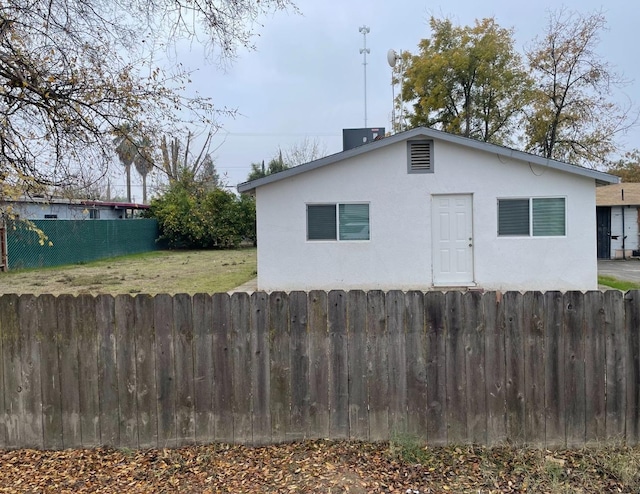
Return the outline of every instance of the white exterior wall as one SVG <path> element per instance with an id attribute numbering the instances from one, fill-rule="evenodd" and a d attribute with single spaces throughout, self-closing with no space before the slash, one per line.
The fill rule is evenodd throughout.
<path id="1" fill-rule="evenodd" d="M 257 188 L 258 288 L 264 290 L 357 289 L 429 289 L 433 285 L 431 247 L 431 194 L 473 194 L 474 261 L 476 286 L 491 290 L 584 290 L 597 288 L 597 277 L 594 180 L 505 158 L 440 141 L 434 141 L 434 174 L 408 174 L 406 142 L 397 143 L 333 164 Z M 497 198 L 562 196 L 567 198 L 567 237 L 497 237 Z M 306 241 L 306 203 L 368 202 L 370 206 L 370 241 Z"/>
<path id="2" fill-rule="evenodd" d="M 624 249 L 628 251 L 638 250 L 639 231 L 638 224 L 638 210 L 636 206 L 611 206 L 611 235 L 619 237 L 616 239 L 611 238 L 611 257 L 616 259 L 616 251 L 623 249 L 623 234 L 627 236 L 624 241 Z M 624 233 L 623 230 L 623 224 L 622 217 L 624 211 Z"/>
<path id="3" fill-rule="evenodd" d="M 49 203 L 13 203 L 11 206 L 14 212 L 24 219 L 29 219 L 33 220 L 40 219 L 45 219 L 45 215 L 57 215 L 56 219 L 65 220 L 77 220 L 90 219 L 89 210 L 95 208 L 78 205 L 71 206 L 67 204 Z M 124 216 L 124 210 L 115 210 L 111 208 L 97 208 L 99 211 L 100 219 L 118 219 Z"/>

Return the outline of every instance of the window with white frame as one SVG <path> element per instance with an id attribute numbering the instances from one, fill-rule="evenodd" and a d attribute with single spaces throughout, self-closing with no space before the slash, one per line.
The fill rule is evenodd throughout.
<path id="1" fill-rule="evenodd" d="M 566 198 L 549 197 L 547 198 L 532 198 L 498 199 L 498 236 L 566 236 Z"/>
<path id="2" fill-rule="evenodd" d="M 307 204 L 307 240 L 326 240 L 353 241 L 370 239 L 369 224 L 369 203 L 333 203 L 329 204 Z"/>

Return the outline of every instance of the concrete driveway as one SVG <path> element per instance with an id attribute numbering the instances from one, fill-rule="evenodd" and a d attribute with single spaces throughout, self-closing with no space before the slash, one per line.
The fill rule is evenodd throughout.
<path id="1" fill-rule="evenodd" d="M 620 280 L 635 282 L 640 283 L 640 260 L 634 259 L 630 260 L 598 260 L 598 275 L 610 276 Z"/>

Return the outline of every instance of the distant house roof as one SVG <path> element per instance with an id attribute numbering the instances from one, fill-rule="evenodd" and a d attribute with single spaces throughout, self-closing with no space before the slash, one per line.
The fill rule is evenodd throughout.
<path id="1" fill-rule="evenodd" d="M 3 203 L 43 204 L 53 204 L 90 207 L 97 207 L 115 209 L 149 209 L 149 205 L 145 204 L 122 202 L 117 202 L 94 200 L 71 199 L 59 197 L 53 197 L 35 196 L 31 197 L 23 196 L 23 197 L 12 199 L 6 199 L 0 202 Z"/>
<path id="2" fill-rule="evenodd" d="M 596 188 L 596 206 L 611 206 L 634 205 L 640 205 L 640 183 L 620 183 Z"/>
<path id="3" fill-rule="evenodd" d="M 456 135 L 425 127 L 417 127 L 355 148 L 344 151 L 307 163 L 251 181 L 239 184 L 237 188 L 240 193 L 254 191 L 257 187 L 278 181 L 328 165 L 393 144 L 411 139 L 424 137 L 449 142 L 469 148 L 491 153 L 504 157 L 516 159 L 533 164 L 550 168 L 585 177 L 593 178 L 598 185 L 617 183 L 619 178 L 610 174 L 555 160 L 501 146 Z"/>

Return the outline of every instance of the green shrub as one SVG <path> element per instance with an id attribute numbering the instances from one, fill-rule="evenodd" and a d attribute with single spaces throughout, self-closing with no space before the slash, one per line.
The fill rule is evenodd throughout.
<path id="1" fill-rule="evenodd" d="M 158 220 L 161 240 L 165 241 L 172 248 L 229 248 L 238 246 L 242 241 L 255 242 L 255 203 L 253 198 L 248 196 L 239 197 L 232 193 L 219 188 L 210 189 L 197 182 L 190 174 L 185 172 L 179 181 L 174 182 L 163 196 L 152 200 L 148 215 Z"/>

